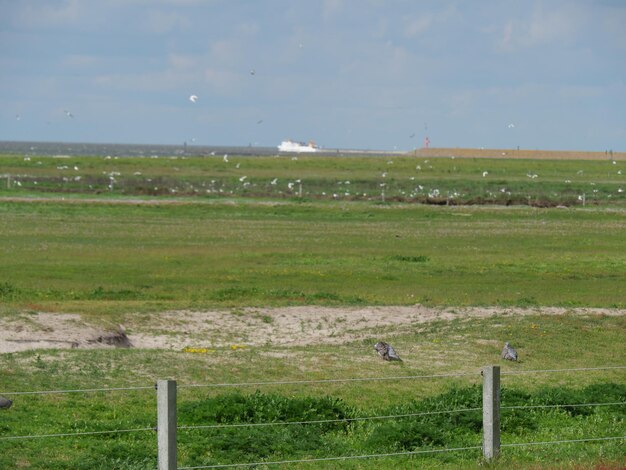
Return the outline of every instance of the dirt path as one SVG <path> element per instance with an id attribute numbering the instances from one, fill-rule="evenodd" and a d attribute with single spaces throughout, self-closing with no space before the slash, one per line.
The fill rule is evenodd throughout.
<path id="1" fill-rule="evenodd" d="M 134 348 L 181 350 L 185 348 L 214 348 L 267 345 L 298 346 L 313 344 L 332 344 L 375 337 L 382 331 L 389 333 L 400 331 L 410 325 L 417 325 L 432 321 L 459 318 L 483 318 L 499 315 L 527 315 L 534 314 L 557 315 L 568 314 L 626 316 L 625 309 L 571 309 L 549 308 L 526 309 L 510 308 L 455 308 L 443 309 L 417 306 L 362 307 L 356 308 L 297 307 L 265 309 L 256 308 L 203 311 L 176 311 L 157 313 L 128 315 L 124 322 L 126 333 Z M 44 348 L 114 348 L 119 333 L 117 325 L 105 326 L 75 314 L 39 312 L 0 316 L 0 353 L 5 353 Z"/>

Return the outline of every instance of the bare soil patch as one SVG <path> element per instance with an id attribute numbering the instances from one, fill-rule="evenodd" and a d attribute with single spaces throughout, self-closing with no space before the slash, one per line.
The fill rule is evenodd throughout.
<path id="1" fill-rule="evenodd" d="M 6 315 L 0 318 L 0 353 L 5 353 L 38 349 L 103 348 L 130 347 L 149 349 L 182 350 L 186 348 L 227 348 L 256 347 L 268 345 L 283 346 L 302 346 L 318 344 L 338 344 L 356 340 L 377 338 L 381 333 L 389 334 L 400 333 L 410 327 L 438 320 L 485 318 L 500 315 L 561 315 L 568 314 L 625 316 L 625 309 L 503 308 L 432 308 L 417 305 L 405 306 L 342 308 L 318 307 L 252 308 L 227 310 L 191 311 L 170 311 L 158 313 L 128 315 L 124 321 L 125 332 L 120 331 L 119 326 L 112 324 L 103 328 L 101 322 L 77 314 L 41 312 Z"/>

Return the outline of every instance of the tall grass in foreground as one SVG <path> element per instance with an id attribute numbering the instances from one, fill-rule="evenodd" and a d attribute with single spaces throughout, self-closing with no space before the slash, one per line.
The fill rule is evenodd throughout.
<path id="1" fill-rule="evenodd" d="M 0 437 L 11 436 L 151 428 L 156 422 L 155 380 L 174 377 L 178 382 L 179 426 L 188 426 L 348 418 L 351 422 L 266 427 L 262 428 L 188 429 L 179 431 L 180 465 L 323 457 L 480 445 L 480 413 L 472 412 L 362 421 L 357 418 L 473 408 L 480 407 L 480 367 L 491 363 L 502 364 L 502 406 L 514 406 L 626 402 L 626 381 L 623 369 L 544 373 L 528 371 L 568 368 L 595 368 L 623 363 L 620 345 L 626 336 L 624 318 L 595 315 L 567 315 L 556 317 L 503 315 L 488 319 L 455 319 L 374 332 L 395 346 L 405 362 L 390 364 L 379 359 L 373 349 L 373 339 L 351 341 L 344 344 L 295 347 L 273 345 L 235 350 L 224 348 L 202 354 L 160 350 L 43 350 L 1 355 L 0 360 L 0 392 L 141 386 L 149 389 L 102 392 L 12 396 L 16 403 L 2 414 Z M 156 460 L 156 437 L 153 430 L 127 433 L 0 441 L 3 451 L 0 455 L 0 468 L 28 467 L 42 469 L 83 468 L 154 468 Z M 506 409 L 502 411 L 503 443 L 524 443 L 623 435 L 625 405 L 589 407 L 554 407 L 529 410 Z M 502 460 L 494 468 L 573 468 L 603 463 L 618 465 L 623 457 L 623 441 L 502 449 Z M 348 461 L 341 468 L 370 468 L 374 463 L 389 468 L 477 468 L 481 463 L 480 451 Z M 225 387 L 184 387 L 220 383 L 261 382 L 429 375 L 464 371 L 467 376 L 385 381 Z M 504 340 L 511 340 L 520 353 L 520 363 L 500 362 L 499 352 Z M 287 468 L 333 468 L 333 463 L 298 464 Z"/>

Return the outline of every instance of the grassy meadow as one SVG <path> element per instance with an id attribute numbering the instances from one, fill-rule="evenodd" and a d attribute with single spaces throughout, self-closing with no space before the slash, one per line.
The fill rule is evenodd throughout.
<path id="1" fill-rule="evenodd" d="M 81 469 L 147 469 L 156 467 L 156 434 L 150 430 L 71 437 L 5 439 L 12 436 L 153 428 L 156 422 L 154 381 L 168 377 L 179 380 L 179 426 L 339 419 L 343 422 L 309 425 L 179 430 L 179 466 L 194 466 L 406 452 L 411 450 L 481 446 L 480 413 L 428 415 L 414 419 L 360 420 L 356 418 L 480 407 L 480 366 L 501 362 L 503 406 L 626 402 L 626 375 L 623 369 L 538 373 L 529 371 L 623 365 L 626 328 L 623 315 L 580 314 L 582 308 L 626 309 L 626 190 L 625 162 L 394 157 L 255 157 L 63 158 L 0 155 L 0 319 L 43 312 L 71 312 L 107 323 L 137 317 L 146 322 L 162 311 L 224 309 L 240 316 L 242 307 L 423 305 L 459 309 L 458 318 L 374 331 L 399 350 L 403 363 L 386 363 L 375 357 L 371 341 L 358 339 L 337 345 L 290 346 L 276 345 L 240 349 L 222 348 L 195 354 L 176 350 L 110 349 L 47 349 L 0 354 L 0 392 L 140 386 L 148 389 L 85 393 L 13 395 L 14 407 L 0 411 L 0 468 Z M 498 463 L 482 463 L 480 450 L 273 466 L 267 468 L 465 468 L 619 468 L 624 462 L 624 440 L 602 442 L 505 448 Z M 619 405 L 502 410 L 502 443 L 510 444 L 624 435 L 626 407 Z M 229 387 L 189 387 L 194 384 L 411 376 L 461 372 L 468 375 L 435 379 Z M 498 307 L 503 313 L 491 318 L 466 318 L 460 310 L 473 306 Z M 511 340 L 520 352 L 520 362 L 502 364 L 498 354 L 505 340 Z M 564 307 L 572 313 L 557 316 L 541 315 L 544 307 Z M 531 308 L 536 314 L 520 316 L 506 314 L 506 307 Z"/>
<path id="2" fill-rule="evenodd" d="M 514 159 L 394 156 L 384 157 L 359 156 L 343 157 L 313 156 L 218 156 L 202 157 L 168 156 L 139 158 L 107 157 L 69 157 L 59 158 L 36 156 L 0 155 L 0 196 L 63 195 L 155 196 L 217 198 L 245 197 L 283 199 L 390 201 L 461 205 L 469 204 L 530 205 L 541 207 L 591 205 L 615 205 L 623 207 L 626 201 L 626 160 L 576 160 Z"/>
<path id="3" fill-rule="evenodd" d="M 365 203 L 260 203 L 251 201 L 167 204 L 138 204 L 42 202 L 34 203 L 21 201 L 0 203 L 1 235 L 0 299 L 8 305 L 85 313 L 124 312 L 150 309 L 324 304 L 328 305 L 457 305 L 625 307 L 624 282 L 626 275 L 626 213 L 612 210 L 463 207 L 437 207 L 418 205 L 377 205 Z"/>

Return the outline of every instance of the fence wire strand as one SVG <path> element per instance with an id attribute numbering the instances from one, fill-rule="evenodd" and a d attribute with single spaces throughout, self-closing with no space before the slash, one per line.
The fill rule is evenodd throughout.
<path id="1" fill-rule="evenodd" d="M 517 443 L 501 444 L 500 447 L 519 447 L 539 445 L 563 444 L 570 443 L 591 442 L 598 441 L 621 440 L 626 439 L 626 435 L 622 436 L 612 436 L 608 437 L 592 438 L 574 439 L 568 440 L 546 441 L 539 442 Z"/>
<path id="2" fill-rule="evenodd" d="M 0 392 L 0 395 L 6 396 L 29 395 L 63 394 L 66 393 L 83 393 L 104 392 L 121 391 L 144 390 L 154 390 L 156 386 L 127 387 L 102 388 L 80 389 L 68 389 L 52 390 L 30 391 L 4 392 Z"/>
<path id="3" fill-rule="evenodd" d="M 625 405 L 626 402 L 609 402 L 607 403 L 590 403 L 568 404 L 540 405 L 530 405 L 508 406 L 501 406 L 500 409 L 502 410 L 506 409 L 508 410 L 523 409 L 557 408 L 572 407 L 601 406 Z"/>
<path id="4" fill-rule="evenodd" d="M 298 463 L 306 463 L 330 461 L 376 458 L 402 456 L 408 456 L 431 453 L 436 453 L 455 452 L 471 450 L 480 450 L 483 446 L 468 446 L 455 448 L 433 449 L 392 453 L 332 457 L 312 459 L 306 459 L 275 461 L 229 464 L 219 464 L 202 466 L 184 467 L 178 467 L 178 470 L 191 470 L 217 468 L 250 467 Z M 626 439 L 626 436 L 610 436 L 612 437 L 591 438 L 566 440 L 503 444 L 499 447 L 517 447 L 541 445 L 563 444 L 568 443 L 594 442 Z"/>
<path id="5" fill-rule="evenodd" d="M 200 388 L 257 386 L 266 385 L 286 385 L 309 384 L 358 382 L 377 381 L 400 380 L 407 380 L 437 378 L 479 376 L 480 371 L 474 372 L 460 372 L 440 374 L 405 376 L 374 377 L 335 379 L 303 380 L 277 381 L 243 382 L 235 383 L 200 384 L 179 384 L 177 388 Z M 66 393 L 85 393 L 142 390 L 155 390 L 155 385 L 149 386 L 115 387 L 80 389 L 67 389 L 31 391 L 0 392 L 0 394 L 6 396 L 29 395 L 61 394 Z M 513 371 L 502 371 L 500 375 L 516 375 L 538 373 L 561 372 L 592 371 L 622 369 L 626 369 L 626 366 L 607 366 L 603 367 L 571 368 Z"/>
<path id="6" fill-rule="evenodd" d="M 424 375 L 404 376 L 376 377 L 355 378 L 335 379 L 303 380 L 279 381 L 247 382 L 233 383 L 197 384 L 184 384 L 178 385 L 178 388 L 202 388 L 225 387 L 262 386 L 263 385 L 283 385 L 306 384 L 337 383 L 376 381 L 401 380 L 407 380 L 431 378 L 461 377 L 470 376 L 479 377 L 479 372 L 471 372 L 473 373 L 462 372 L 458 373 Z"/>
<path id="7" fill-rule="evenodd" d="M 148 431 L 156 431 L 156 427 L 149 427 L 145 428 L 127 429 L 119 430 L 97 431 L 93 431 L 70 433 L 58 433 L 54 434 L 34 435 L 12 436 L 8 436 L 0 437 L 0 441 L 5 440 L 33 439 L 40 438 L 70 437 L 75 436 L 98 435 L 105 434 L 126 433 Z"/>
<path id="8" fill-rule="evenodd" d="M 626 369 L 626 366 L 606 366 L 604 367 L 576 368 L 550 369 L 533 370 L 511 371 L 502 371 L 500 375 L 516 375 L 536 373 L 562 372 L 592 371 L 605 370 L 622 369 Z"/>
<path id="9" fill-rule="evenodd" d="M 468 409 L 448 410 L 394 415 L 362 417 L 338 419 L 303 421 L 281 422 L 247 423 L 227 424 L 203 425 L 194 425 L 180 426 L 176 429 L 182 429 L 186 430 L 195 429 L 222 428 L 245 427 L 288 425 L 322 424 L 343 422 L 348 423 L 358 421 L 377 420 L 401 418 L 422 416 L 431 415 L 448 414 L 478 411 L 482 411 L 482 408 L 466 408 Z"/>
<path id="10" fill-rule="evenodd" d="M 431 453 L 438 453 L 453 452 L 482 449 L 482 446 L 470 446 L 468 447 L 449 448 L 439 449 L 429 449 L 423 450 L 392 453 L 360 455 L 350 456 L 344 456 L 310 459 L 287 460 L 249 463 L 229 464 L 220 464 L 203 466 L 183 467 L 178 467 L 178 470 L 189 470 L 215 468 L 242 467 L 253 467 L 263 465 L 272 465 L 298 463 L 304 463 L 330 461 L 375 458 L 401 456 L 407 456 Z"/>

